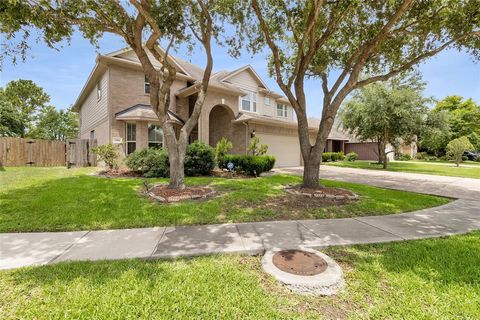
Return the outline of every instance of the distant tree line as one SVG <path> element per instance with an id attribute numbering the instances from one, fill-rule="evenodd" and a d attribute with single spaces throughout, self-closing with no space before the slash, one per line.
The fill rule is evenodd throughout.
<path id="1" fill-rule="evenodd" d="M 20 79 L 11 81 L 4 88 L 0 86 L 0 136 L 56 140 L 63 140 L 71 138 L 76 138 L 78 133 L 78 115 L 69 108 L 60 111 L 50 104 L 50 96 L 40 87 L 31 80 L 26 80 Z"/>
<path id="2" fill-rule="evenodd" d="M 448 96 L 440 101 L 423 97 L 423 91 L 425 86 L 418 73 L 410 73 L 386 82 L 380 82 L 369 85 L 355 92 L 351 99 L 344 103 L 340 112 L 341 126 L 362 141 L 372 141 L 377 143 L 379 162 L 387 168 L 387 155 L 386 146 L 390 145 L 397 150 L 402 143 L 408 144 L 416 141 L 420 151 L 425 151 L 438 157 L 449 153 L 447 147 L 451 141 L 461 138 L 465 141 L 469 141 L 470 146 L 464 150 L 480 150 L 480 106 L 471 99 L 464 100 L 461 96 Z"/>

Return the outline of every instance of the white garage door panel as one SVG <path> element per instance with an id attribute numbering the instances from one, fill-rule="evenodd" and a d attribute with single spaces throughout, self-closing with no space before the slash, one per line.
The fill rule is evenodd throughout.
<path id="1" fill-rule="evenodd" d="M 299 142 L 297 137 L 291 136 L 274 135 L 257 133 L 257 136 L 260 140 L 260 144 L 266 144 L 269 146 L 268 149 L 267 154 L 275 157 L 276 159 L 275 167 L 299 166 L 301 157 L 300 150 Z"/>

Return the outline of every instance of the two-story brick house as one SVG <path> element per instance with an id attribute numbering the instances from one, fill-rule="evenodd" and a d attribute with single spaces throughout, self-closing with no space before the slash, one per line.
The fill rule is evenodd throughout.
<path id="1" fill-rule="evenodd" d="M 253 136 L 258 136 L 261 142 L 269 146 L 268 153 L 275 156 L 277 166 L 296 166 L 302 163 L 297 131 L 297 124 L 294 112 L 287 99 L 281 95 L 272 91 L 268 87 L 251 66 L 248 65 L 233 71 L 219 71 L 212 74 L 205 102 L 200 116 L 198 125 L 191 134 L 191 141 L 200 140 L 214 146 L 223 136 L 233 142 L 233 153 L 246 154 L 249 140 Z M 125 49 L 105 55 L 98 55 L 95 66 L 74 105 L 74 109 L 80 113 L 80 138 L 96 138 L 98 144 L 117 143 L 121 144 L 122 156 L 141 148 L 163 146 L 163 135 L 156 116 L 149 105 L 149 84 L 134 53 L 130 50 Z M 170 57 L 177 71 L 176 79 L 171 88 L 170 120 L 181 125 L 191 113 L 203 72 L 202 68 L 176 57 Z M 327 151 L 343 151 L 348 137 L 334 129 L 327 144 Z M 312 124 L 312 138 L 316 132 L 318 124 Z"/>

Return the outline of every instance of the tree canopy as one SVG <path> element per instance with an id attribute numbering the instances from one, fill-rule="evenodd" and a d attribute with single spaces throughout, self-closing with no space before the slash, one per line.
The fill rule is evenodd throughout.
<path id="1" fill-rule="evenodd" d="M 289 100 L 296 113 L 299 125 L 298 133 L 305 166 L 304 175 L 304 185 L 314 186 L 318 184 L 320 158 L 340 105 L 351 92 L 373 82 L 386 80 L 410 69 L 420 62 L 447 48 L 454 48 L 467 51 L 477 60 L 480 56 L 480 7 L 477 0 L 430 0 L 422 1 L 404 0 L 382 1 L 355 1 L 345 0 L 333 1 L 315 0 L 305 1 L 283 0 L 247 1 L 243 12 L 250 17 L 239 32 L 248 38 L 250 50 L 257 52 L 268 46 L 271 53 L 270 68 L 278 84 Z M 319 131 L 314 143 L 310 143 L 308 128 L 304 83 L 307 78 L 319 79 L 324 96 L 320 106 L 322 110 Z"/>
<path id="2" fill-rule="evenodd" d="M 10 81 L 4 89 L 0 87 L 0 136 L 25 137 L 41 139 L 60 140 L 77 137 L 78 131 L 78 115 L 70 109 L 64 110 L 58 110 L 54 107 L 50 105 L 50 96 L 39 86 L 30 80 L 19 79 L 19 80 Z"/>
<path id="3" fill-rule="evenodd" d="M 170 170 L 170 188 L 184 188 L 184 161 L 190 133 L 197 124 L 204 101 L 213 65 L 211 46 L 212 39 L 217 39 L 219 43 L 225 41 L 231 44 L 235 43 L 235 38 L 226 38 L 223 26 L 225 17 L 234 17 L 234 15 L 224 13 L 229 11 L 234 0 L 167 0 L 163 1 L 133 0 L 126 2 L 107 0 L 91 0 L 65 1 L 43 0 L 19 1 L 9 0 L 0 4 L 0 30 L 10 42 L 3 54 L 24 57 L 29 48 L 30 29 L 37 29 L 40 33 L 40 39 L 53 48 L 63 40 L 70 40 L 74 31 L 78 29 L 84 37 L 94 44 L 106 33 L 114 34 L 122 38 L 128 46 L 135 53 L 150 84 L 150 104 L 157 116 L 162 127 L 167 148 L 169 152 Z M 181 44 L 191 48 L 196 45 L 205 53 L 206 63 L 201 81 L 197 81 L 198 94 L 192 111 L 179 130 L 178 134 L 173 122 L 169 121 L 168 110 L 170 106 L 170 89 L 176 77 L 175 66 L 168 54 Z"/>
<path id="4" fill-rule="evenodd" d="M 480 105 L 476 104 L 472 99 L 468 99 L 464 100 L 461 96 L 453 95 L 454 96 L 449 96 L 438 102 L 433 111 L 437 113 L 444 112 L 448 113 L 450 126 L 452 133 L 452 138 L 458 138 L 462 136 L 468 136 L 475 147 L 480 150 L 480 146 L 477 141 L 480 134 Z"/>
<path id="5" fill-rule="evenodd" d="M 17 124 L 12 127 L 17 128 L 11 131 L 21 137 L 28 136 L 33 129 L 36 121 L 42 109 L 46 107 L 50 102 L 50 96 L 40 87 L 31 80 L 26 80 L 20 79 L 11 81 L 7 84 L 3 92 L 1 99 L 5 99 L 9 105 L 14 107 L 16 111 L 11 115 L 20 120 Z M 2 103 L 2 108 L 7 108 L 7 104 Z"/>
<path id="6" fill-rule="evenodd" d="M 365 141 L 369 140 L 377 142 L 378 148 L 379 161 L 386 169 L 387 163 L 385 148 L 388 143 L 394 146 L 404 142 L 408 142 L 413 141 L 420 130 L 421 130 L 427 109 L 426 105 L 427 99 L 423 98 L 422 91 L 410 85 L 398 85 L 393 81 L 383 83 L 378 83 L 369 85 L 356 92 L 352 98 L 344 106 L 340 114 L 342 126 L 359 139 Z"/>

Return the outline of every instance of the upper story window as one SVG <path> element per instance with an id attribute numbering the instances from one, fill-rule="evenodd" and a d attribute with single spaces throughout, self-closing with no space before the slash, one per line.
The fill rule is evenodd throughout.
<path id="1" fill-rule="evenodd" d="M 144 83 L 144 92 L 145 94 L 149 94 L 150 92 L 150 83 L 148 78 L 145 74 Z"/>
<path id="2" fill-rule="evenodd" d="M 151 148 L 162 148 L 163 146 L 163 131 L 159 125 L 149 124 L 148 127 L 148 147 Z"/>
<path id="3" fill-rule="evenodd" d="M 277 113 L 276 113 L 278 117 L 283 117 L 288 118 L 287 105 L 281 104 L 277 104 Z"/>
<path id="4" fill-rule="evenodd" d="M 95 130 L 91 130 L 90 133 L 90 140 L 94 140 L 95 138 Z"/>
<path id="5" fill-rule="evenodd" d="M 97 100 L 100 100 L 102 97 L 102 92 L 100 80 L 98 83 L 97 81 L 96 90 Z"/>
<path id="6" fill-rule="evenodd" d="M 266 106 L 270 106 L 271 104 L 271 102 L 270 97 L 266 96 L 264 98 L 264 103 Z"/>
<path id="7" fill-rule="evenodd" d="M 241 97 L 241 108 L 243 111 L 256 112 L 257 112 L 257 93 L 253 92 L 248 92 L 246 96 Z"/>

